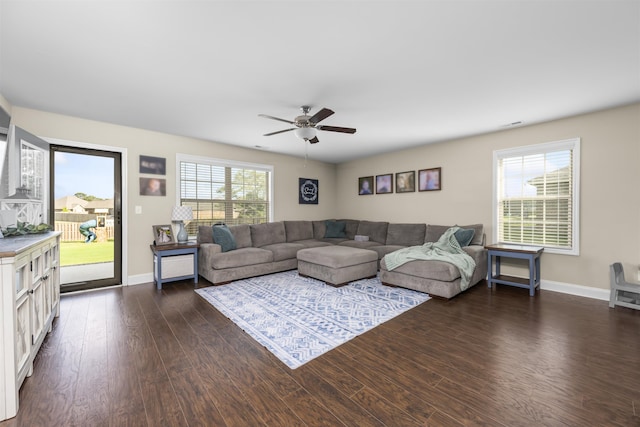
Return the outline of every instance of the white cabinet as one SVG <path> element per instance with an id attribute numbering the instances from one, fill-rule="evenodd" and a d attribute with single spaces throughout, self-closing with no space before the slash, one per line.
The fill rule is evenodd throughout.
<path id="1" fill-rule="evenodd" d="M 33 373 L 33 361 L 47 334 L 51 330 L 54 317 L 59 316 L 60 285 L 59 278 L 59 232 L 51 232 L 46 234 L 0 239 L 0 319 L 2 323 L 0 331 L 0 385 L 2 389 L 0 396 L 0 421 L 15 416 L 18 410 L 19 389 L 26 377 Z"/>

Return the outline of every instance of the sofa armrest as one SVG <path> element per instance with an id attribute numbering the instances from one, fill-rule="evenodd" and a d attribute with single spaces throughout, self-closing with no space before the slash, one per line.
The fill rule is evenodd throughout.
<path id="1" fill-rule="evenodd" d="M 472 276 L 470 283 L 472 285 L 483 279 L 485 279 L 487 275 L 488 266 L 487 261 L 487 255 L 488 251 L 483 246 L 479 245 L 472 245 L 461 248 L 473 258 L 476 264 L 476 267 Z"/>
<path id="2" fill-rule="evenodd" d="M 201 243 L 199 248 L 198 255 L 198 261 L 199 269 L 211 268 L 213 264 L 212 257 L 218 253 L 222 253 L 222 249 L 221 245 L 213 243 Z"/>
<path id="3" fill-rule="evenodd" d="M 478 245 L 470 245 L 468 246 L 462 247 L 463 250 L 475 260 L 479 258 L 481 256 L 482 252 L 486 252 L 486 250 L 484 246 Z"/>

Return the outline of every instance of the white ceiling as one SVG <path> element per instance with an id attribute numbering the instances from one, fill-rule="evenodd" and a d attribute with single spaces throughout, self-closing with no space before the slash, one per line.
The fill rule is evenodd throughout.
<path id="1" fill-rule="evenodd" d="M 266 138 L 262 134 L 290 127 L 284 123 L 257 117 L 261 113 L 292 120 L 304 103 L 314 107 L 312 113 L 326 106 L 336 112 L 321 124 L 358 128 L 356 135 L 319 132 L 320 143 L 309 147 L 309 158 L 335 163 L 392 150 L 498 130 L 510 123 L 522 121 L 524 125 L 640 101 L 640 1 L 190 1 L 64 1 L 0 0 L 0 93 L 13 105 L 253 148 L 258 145 L 273 152 L 304 156 L 305 145 L 290 132 Z"/>

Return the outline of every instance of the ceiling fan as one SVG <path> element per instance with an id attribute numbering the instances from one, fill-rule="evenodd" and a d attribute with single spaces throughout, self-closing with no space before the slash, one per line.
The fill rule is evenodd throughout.
<path id="1" fill-rule="evenodd" d="M 293 131 L 297 137 L 312 144 L 319 142 L 316 134 L 318 130 L 354 134 L 357 130 L 354 128 L 338 127 L 334 126 L 318 125 L 319 122 L 334 114 L 334 111 L 324 108 L 319 111 L 312 116 L 309 116 L 311 106 L 303 106 L 299 108 L 303 111 L 303 115 L 298 116 L 292 121 L 263 114 L 259 114 L 260 117 L 276 120 L 295 125 L 295 127 L 265 134 L 263 136 L 269 136 L 291 131 Z"/>

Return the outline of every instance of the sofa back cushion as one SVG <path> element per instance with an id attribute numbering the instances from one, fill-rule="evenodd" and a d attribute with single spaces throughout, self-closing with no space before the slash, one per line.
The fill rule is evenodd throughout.
<path id="1" fill-rule="evenodd" d="M 369 241 L 379 242 L 377 243 L 385 244 L 386 242 L 388 227 L 388 222 L 380 222 L 364 221 L 364 220 L 359 222 L 356 234 L 365 236 L 369 236 Z"/>
<path id="2" fill-rule="evenodd" d="M 228 227 L 235 240 L 236 244 L 236 248 L 243 248 L 252 246 L 251 236 L 249 227 L 246 223 L 241 225 L 233 225 Z M 208 225 L 206 226 L 198 226 L 197 242 L 201 244 L 215 243 L 213 238 L 212 227 Z"/>
<path id="3" fill-rule="evenodd" d="M 326 231 L 326 225 L 325 220 L 315 220 L 317 221 L 312 221 L 313 233 L 313 238 L 317 240 L 323 239 L 325 235 Z"/>
<path id="4" fill-rule="evenodd" d="M 255 247 L 260 247 L 277 243 L 286 243 L 286 235 L 284 223 L 280 220 L 279 222 L 275 222 L 250 225 L 252 245 Z"/>
<path id="5" fill-rule="evenodd" d="M 358 234 L 357 232 L 360 221 L 358 220 L 345 219 L 341 219 L 337 221 L 344 222 L 345 222 L 345 230 L 346 238 L 352 240 L 353 240 L 356 234 Z"/>
<path id="6" fill-rule="evenodd" d="M 252 241 L 250 229 L 250 225 L 246 224 L 237 225 L 231 226 L 229 228 L 234 237 L 236 241 L 236 246 L 238 249 L 243 248 L 252 247 Z"/>
<path id="7" fill-rule="evenodd" d="M 304 240 L 313 239 L 313 225 L 311 221 L 284 221 L 285 230 L 286 234 L 286 241 L 289 242 Z"/>
<path id="8" fill-rule="evenodd" d="M 453 226 L 445 226 L 428 224 L 427 227 L 425 242 L 436 242 L 442 235 L 448 229 Z M 469 245 L 483 245 L 483 237 L 484 233 L 483 224 L 475 224 L 473 225 L 458 225 L 458 227 L 465 229 L 474 229 L 474 235 Z"/>
<path id="9" fill-rule="evenodd" d="M 198 227 L 197 242 L 201 244 L 212 243 L 214 243 L 213 238 L 211 227 L 212 226 L 206 226 L 200 225 Z"/>
<path id="10" fill-rule="evenodd" d="M 417 224 L 405 223 L 399 224 L 389 223 L 385 245 L 416 246 L 422 245 L 425 241 L 426 228 L 427 228 L 426 224 Z"/>

